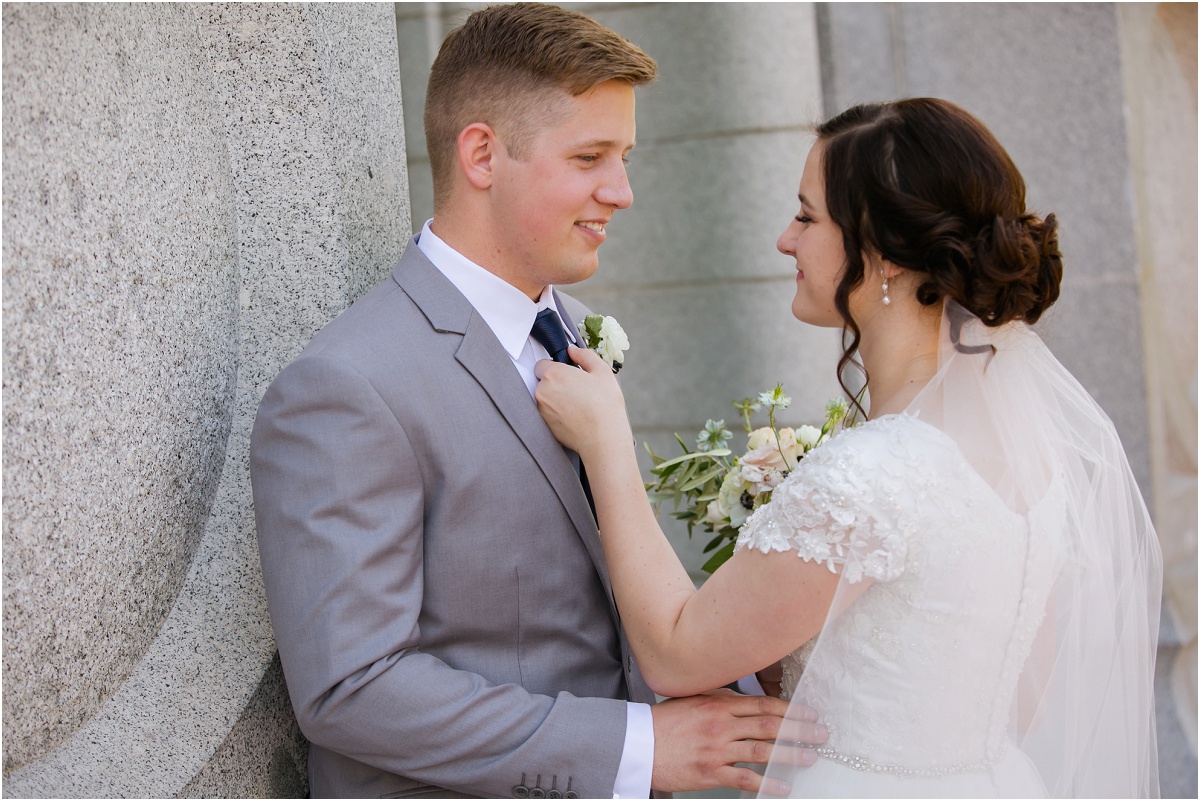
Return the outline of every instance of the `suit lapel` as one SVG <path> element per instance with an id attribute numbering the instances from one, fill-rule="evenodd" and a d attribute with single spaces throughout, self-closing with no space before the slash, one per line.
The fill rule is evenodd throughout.
<path id="1" fill-rule="evenodd" d="M 594 534 L 595 522 L 567 452 L 555 439 L 540 416 L 524 384 L 515 373 L 507 353 L 502 349 L 489 328 L 479 316 L 471 319 L 456 357 L 480 384 L 536 461 L 566 509 L 594 559 L 603 562 L 601 546 Z"/>
<path id="2" fill-rule="evenodd" d="M 460 364 L 474 377 L 531 455 L 563 504 L 594 564 L 616 616 L 605 558 L 593 515 L 567 452 L 555 439 L 545 424 L 509 356 L 488 326 L 461 294 L 428 260 L 416 246 L 414 237 L 393 273 L 394 279 L 424 313 L 434 329 L 441 333 L 461 335 L 462 339 L 455 355 Z M 567 325 L 572 324 L 559 305 Z"/>

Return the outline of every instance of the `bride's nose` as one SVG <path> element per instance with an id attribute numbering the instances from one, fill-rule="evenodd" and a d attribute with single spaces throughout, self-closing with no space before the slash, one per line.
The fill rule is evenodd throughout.
<path id="1" fill-rule="evenodd" d="M 781 253 L 788 256 L 795 257 L 796 253 L 795 248 L 796 240 L 794 228 L 798 224 L 793 220 L 785 229 L 779 237 L 776 244 L 777 250 Z"/>

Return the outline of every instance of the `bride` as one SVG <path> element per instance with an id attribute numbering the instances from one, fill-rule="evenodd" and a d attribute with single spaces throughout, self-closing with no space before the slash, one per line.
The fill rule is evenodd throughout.
<path id="1" fill-rule="evenodd" d="M 914 99 L 854 107 L 820 126 L 799 184 L 800 211 L 777 242 L 797 266 L 793 314 L 804 323 L 843 329 L 847 344 L 837 375 L 858 359 L 867 377 L 867 419 L 804 457 L 764 506 L 742 526 L 735 555 L 697 591 L 660 530 L 645 495 L 619 386 L 604 361 L 588 350 L 569 351 L 582 370 L 539 362 L 538 408 L 560 441 L 579 453 L 587 468 L 614 590 L 641 671 L 658 694 L 678 697 L 709 690 L 782 660 L 784 696 L 799 720 L 813 707 L 830 732 L 814 766 L 801 768 L 781 737 L 763 789 L 776 795 L 913 797 L 1152 796 L 1158 793 L 1152 686 L 1162 562 L 1152 526 L 1111 422 L 1029 328 L 1058 298 L 1062 269 L 1053 214 L 1042 220 L 1025 209 L 1023 180 L 1005 151 L 981 122 L 950 102 Z"/>

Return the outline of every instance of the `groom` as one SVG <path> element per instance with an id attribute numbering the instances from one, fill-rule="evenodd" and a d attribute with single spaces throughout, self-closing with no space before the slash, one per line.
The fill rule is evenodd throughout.
<path id="1" fill-rule="evenodd" d="M 311 743 L 309 770 L 313 797 L 645 797 L 650 792 L 726 786 L 756 789 L 761 777 L 734 762 L 763 762 L 787 704 L 776 699 L 714 694 L 654 704 L 620 626 L 594 519 L 572 462 L 536 413 L 533 366 L 548 353 L 529 332 L 542 309 L 569 338 L 586 309 L 552 287 L 592 276 L 610 218 L 633 202 L 623 160 L 634 144 L 634 88 L 654 79 L 656 63 L 628 41 L 583 15 L 550 6 L 517 3 L 478 11 L 446 39 L 430 75 L 425 122 L 435 187 L 435 216 L 410 244 L 391 275 L 325 328 L 269 388 L 260 406 L 250 452 L 261 559 L 271 616 L 297 721 Z"/>

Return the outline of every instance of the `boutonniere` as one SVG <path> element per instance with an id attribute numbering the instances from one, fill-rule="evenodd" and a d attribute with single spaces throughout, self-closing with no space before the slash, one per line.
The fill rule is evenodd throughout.
<path id="1" fill-rule="evenodd" d="M 583 322 L 578 325 L 578 331 L 585 345 L 594 351 L 617 373 L 623 365 L 624 353 L 631 346 L 624 330 L 613 317 L 593 314 L 585 317 Z"/>

